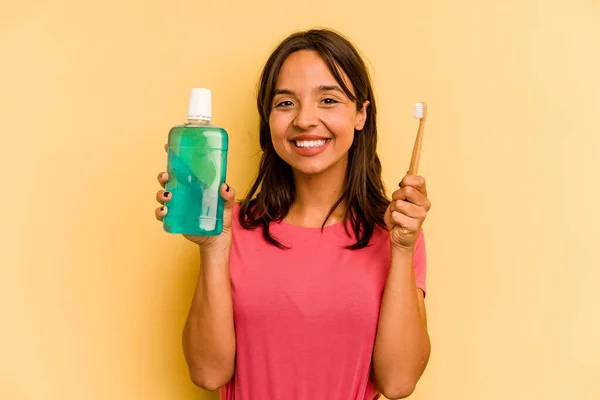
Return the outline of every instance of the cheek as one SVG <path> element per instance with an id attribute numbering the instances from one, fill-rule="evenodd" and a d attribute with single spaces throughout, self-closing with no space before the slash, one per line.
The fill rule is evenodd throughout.
<path id="1" fill-rule="evenodd" d="M 336 116 L 332 116 L 326 120 L 323 121 L 326 126 L 330 132 L 334 135 L 337 141 L 352 141 L 354 134 L 354 128 L 355 124 L 353 119 L 352 119 L 347 115 L 338 115 Z"/>
<path id="2" fill-rule="evenodd" d="M 269 127 L 271 136 L 271 140 L 274 148 L 276 152 L 281 158 L 285 160 L 286 158 L 285 156 L 289 150 L 290 145 L 286 138 L 287 127 L 288 125 L 280 118 L 269 118 Z"/>
<path id="3" fill-rule="evenodd" d="M 269 126 L 271 134 L 273 141 L 280 141 L 285 140 L 287 128 L 288 125 L 284 119 L 279 117 L 271 117 L 269 120 Z"/>

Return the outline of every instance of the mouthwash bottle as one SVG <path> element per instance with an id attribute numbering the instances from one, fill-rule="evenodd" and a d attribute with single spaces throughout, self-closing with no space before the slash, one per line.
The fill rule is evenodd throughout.
<path id="1" fill-rule="evenodd" d="M 173 127 L 168 134 L 168 149 L 167 170 L 169 177 L 165 188 L 172 193 L 171 200 L 166 204 L 168 211 L 163 220 L 164 231 L 171 233 L 204 236 L 215 236 L 222 233 L 224 200 L 219 193 L 220 186 L 225 182 L 228 150 L 228 134 L 224 129 L 211 124 L 212 109 L 211 100 L 211 90 L 202 88 L 193 88 L 191 92 L 188 109 L 187 123 Z"/>

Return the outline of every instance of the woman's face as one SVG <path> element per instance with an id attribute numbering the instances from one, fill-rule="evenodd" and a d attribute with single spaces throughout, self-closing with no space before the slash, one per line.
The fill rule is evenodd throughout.
<path id="1" fill-rule="evenodd" d="M 316 52 L 303 50 L 291 54 L 282 65 L 277 81 L 269 121 L 272 142 L 277 153 L 296 173 L 309 174 L 317 174 L 342 163 L 345 171 L 348 153 L 353 142 L 355 130 L 361 130 L 365 124 L 368 101 L 364 103 L 361 110 L 357 110 L 356 104 L 348 98 L 329 70 L 323 59 Z M 353 89 L 347 76 L 342 70 L 341 74 L 347 86 Z"/>

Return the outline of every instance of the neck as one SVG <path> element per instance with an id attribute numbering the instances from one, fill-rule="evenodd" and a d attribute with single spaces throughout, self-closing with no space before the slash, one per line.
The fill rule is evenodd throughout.
<path id="1" fill-rule="evenodd" d="M 313 174 L 307 175 L 294 171 L 294 182 L 296 194 L 296 198 L 289 211 L 286 222 L 299 226 L 310 227 L 321 227 L 332 207 L 341 196 L 345 186 L 346 176 L 346 162 L 341 162 L 318 174 Z M 343 201 L 334 211 L 327 221 L 326 225 L 331 225 L 343 221 L 346 207 Z"/>

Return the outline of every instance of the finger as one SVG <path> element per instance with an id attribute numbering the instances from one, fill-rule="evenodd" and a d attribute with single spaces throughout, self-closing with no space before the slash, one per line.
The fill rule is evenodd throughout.
<path id="1" fill-rule="evenodd" d="M 409 217 L 404 214 L 397 211 L 392 211 L 391 216 L 393 222 L 401 227 L 410 231 L 417 232 L 420 228 L 421 223 L 419 220 Z"/>
<path id="2" fill-rule="evenodd" d="M 235 190 L 227 184 L 223 183 L 220 188 L 220 194 L 225 201 L 224 207 L 223 220 L 223 224 L 224 228 L 230 228 L 232 223 L 232 219 L 233 209 L 235 202 Z"/>
<path id="3" fill-rule="evenodd" d="M 223 198 L 225 201 L 225 208 L 228 209 L 228 208 L 232 209 L 234 205 L 235 201 L 235 190 L 226 183 L 223 183 L 220 187 L 220 194 Z"/>
<path id="4" fill-rule="evenodd" d="M 159 190 L 156 195 L 156 199 L 159 203 L 163 205 L 167 202 L 171 200 L 172 196 L 171 192 L 163 190 Z"/>
<path id="5" fill-rule="evenodd" d="M 407 216 L 408 217 L 413 218 L 419 220 L 424 220 L 426 216 L 427 212 L 423 207 L 414 204 L 403 200 L 396 200 L 391 205 L 392 212 L 398 212 Z"/>
<path id="6" fill-rule="evenodd" d="M 427 192 L 426 183 L 425 179 L 421 176 L 406 175 L 399 184 L 399 187 L 411 186 L 419 190 L 423 195 L 427 196 Z"/>
<path id="7" fill-rule="evenodd" d="M 157 220 L 162 221 L 164 217 L 167 213 L 167 209 L 166 206 L 164 206 L 157 208 L 155 211 L 155 216 Z"/>
<path id="8" fill-rule="evenodd" d="M 395 191 L 392 195 L 392 200 L 405 200 L 409 202 L 420 206 L 424 208 L 428 211 L 431 207 L 431 203 L 429 199 L 421 192 L 413 186 L 405 186 Z"/>
<path id="9" fill-rule="evenodd" d="M 393 201 L 402 200 L 406 200 L 406 193 L 405 188 L 403 188 L 396 190 L 392 195 L 392 199 Z"/>
<path id="10" fill-rule="evenodd" d="M 384 221 L 388 226 L 392 223 L 391 216 L 391 202 L 384 213 Z"/>
<path id="11" fill-rule="evenodd" d="M 165 188 L 166 182 L 168 181 L 169 177 L 168 173 L 166 172 L 162 172 L 158 175 L 157 179 L 162 187 Z"/>

